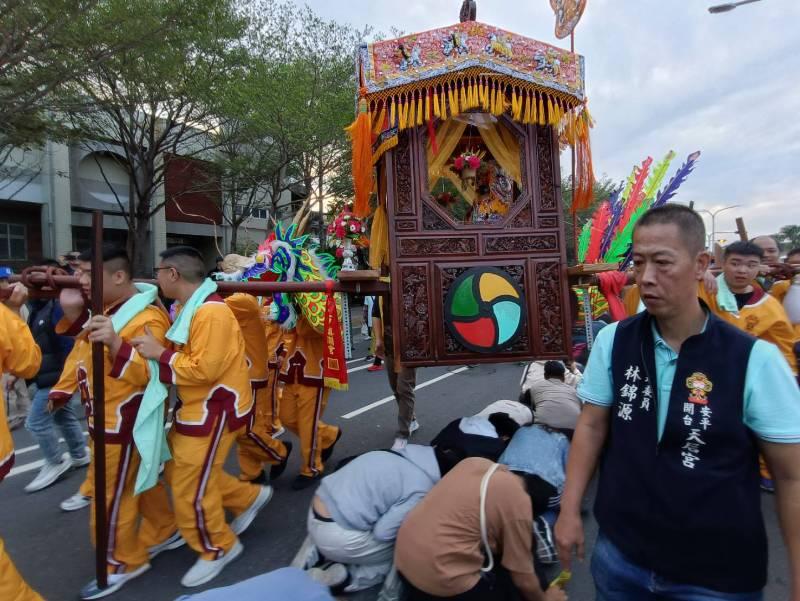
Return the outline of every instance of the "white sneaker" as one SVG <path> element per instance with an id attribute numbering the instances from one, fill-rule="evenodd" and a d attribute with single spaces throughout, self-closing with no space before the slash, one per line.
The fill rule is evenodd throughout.
<path id="1" fill-rule="evenodd" d="M 407 447 L 408 441 L 406 438 L 396 437 L 391 448 L 392 451 L 402 451 Z"/>
<path id="2" fill-rule="evenodd" d="M 273 494 L 273 490 L 271 486 L 260 486 L 260 490 L 254 502 L 230 523 L 230 527 L 237 536 L 243 533 L 251 524 L 260 510 L 271 500 Z"/>
<path id="3" fill-rule="evenodd" d="M 99 588 L 96 580 L 92 580 L 88 585 L 84 586 L 80 593 L 80 599 L 87 600 L 98 599 L 109 595 L 117 591 L 126 583 L 144 573 L 151 568 L 150 564 L 145 564 L 132 572 L 121 574 L 109 574 L 107 577 L 107 587 L 103 589 Z"/>
<path id="4" fill-rule="evenodd" d="M 419 422 L 415 419 L 413 419 L 410 424 L 409 429 L 409 434 L 412 434 L 418 430 L 419 430 L 420 426 Z"/>
<path id="5" fill-rule="evenodd" d="M 346 582 L 349 575 L 346 566 L 340 563 L 332 563 L 327 566 L 311 568 L 308 572 L 309 576 L 314 580 L 319 583 L 330 588 L 335 588 L 340 586 Z"/>
<path id="6" fill-rule="evenodd" d="M 198 559 L 181 580 L 181 584 L 185 587 L 197 587 L 210 581 L 218 575 L 226 565 L 236 559 L 243 551 L 243 545 L 237 540 L 234 546 L 222 557 L 216 560 L 210 560 Z"/>
<path id="7" fill-rule="evenodd" d="M 73 468 L 80 468 L 88 466 L 91 462 L 91 457 L 90 452 L 87 447 L 84 454 L 80 459 L 71 458 L 71 463 Z"/>
<path id="8" fill-rule="evenodd" d="M 187 543 L 178 530 L 169 537 L 169 538 L 162 542 L 148 548 L 148 555 L 151 560 L 164 551 L 173 550 L 181 547 Z"/>
<path id="9" fill-rule="evenodd" d="M 69 457 L 63 458 L 58 464 L 53 464 L 46 462 L 32 482 L 31 482 L 24 488 L 25 492 L 30 493 L 36 492 L 48 487 L 54 483 L 66 472 L 72 467 L 72 463 Z"/>
<path id="10" fill-rule="evenodd" d="M 282 427 L 271 434 L 272 438 L 275 439 L 279 438 L 281 436 L 286 432 L 285 427 Z"/>
<path id="11" fill-rule="evenodd" d="M 60 503 L 60 507 L 62 511 L 69 512 L 76 511 L 91 505 L 91 497 L 85 496 L 79 493 L 77 493 Z"/>

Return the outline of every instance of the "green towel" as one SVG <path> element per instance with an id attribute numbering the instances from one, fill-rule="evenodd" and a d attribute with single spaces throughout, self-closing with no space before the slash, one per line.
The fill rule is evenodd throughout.
<path id="1" fill-rule="evenodd" d="M 135 495 L 155 486 L 158 479 L 160 464 L 171 459 L 164 428 L 164 405 L 168 392 L 167 388 L 159 379 L 159 366 L 156 360 L 147 360 L 150 377 L 134 424 L 133 433 L 134 444 L 141 458 L 135 486 Z M 157 299 L 157 287 L 149 284 L 137 283 L 136 287 L 140 292 L 124 303 L 111 319 L 115 331 L 119 332 L 137 315 Z"/>
<path id="2" fill-rule="evenodd" d="M 718 287 L 717 298 L 717 304 L 721 310 L 738 314 L 739 310 L 738 304 L 734 295 L 731 291 L 724 277 L 724 274 L 721 274 L 716 277 Z"/>
<path id="3" fill-rule="evenodd" d="M 185 303 L 170 329 L 167 333 L 167 338 L 171 341 L 177 344 L 184 345 L 188 341 L 191 322 L 197 310 L 208 296 L 216 292 L 218 288 L 215 282 L 207 278 Z"/>

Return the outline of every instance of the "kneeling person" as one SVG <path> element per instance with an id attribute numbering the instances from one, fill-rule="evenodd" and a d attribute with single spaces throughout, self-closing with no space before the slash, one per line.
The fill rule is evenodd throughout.
<path id="1" fill-rule="evenodd" d="M 527 601 L 559 601 L 567 598 L 564 592 L 554 587 L 544 591 L 535 571 L 532 550 L 533 511 L 523 478 L 509 472 L 507 468 L 483 458 L 466 458 L 449 472 L 407 516 L 398 533 L 395 558 L 397 570 L 408 583 L 410 601 L 429 601 L 439 599 L 455 599 L 508 600 L 521 598 Z M 485 500 L 485 522 L 481 516 L 482 496 Z"/>
<path id="2" fill-rule="evenodd" d="M 308 519 L 309 536 L 320 553 L 327 559 L 344 565 L 332 566 L 323 571 L 317 568 L 312 570 L 311 575 L 329 585 L 339 585 L 349 580 L 345 592 L 362 590 L 381 583 L 391 569 L 396 535 L 405 517 L 441 478 L 442 470 L 436 451 L 432 447 L 410 444 L 400 451 L 372 451 L 359 456 L 334 473 L 324 478 L 313 500 Z"/>

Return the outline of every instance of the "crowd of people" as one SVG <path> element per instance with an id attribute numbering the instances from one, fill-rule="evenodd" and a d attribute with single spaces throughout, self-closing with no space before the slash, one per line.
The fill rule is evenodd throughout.
<path id="1" fill-rule="evenodd" d="M 93 504 L 92 468 L 78 420 L 78 402 L 86 405 L 90 431 L 99 426 L 91 405 L 91 344 L 105 345 L 106 502 L 109 514 L 108 588 L 90 582 L 80 594 L 86 600 L 108 595 L 147 570 L 154 555 L 188 543 L 199 557 L 181 581 L 188 588 L 208 583 L 244 550 L 238 538 L 273 497 L 270 483 L 284 472 L 293 445 L 280 437 L 286 429 L 298 436 L 302 463 L 292 488 L 317 487 L 307 514 L 307 537 L 299 567 L 281 570 L 191 599 L 259 598 L 265 589 L 285 591 L 282 600 L 319 600 L 381 586 L 380 599 L 561 601 L 574 554 L 584 557 L 584 498 L 599 466 L 594 513 L 600 528 L 590 564 L 599 600 L 761 600 L 767 576 L 766 536 L 761 511 L 761 488 L 774 493 L 788 552 L 792 599 L 800 599 L 800 397 L 796 378 L 800 319 L 792 307 L 799 301 L 790 273 L 800 262 L 800 251 L 791 251 L 781 267 L 776 242 L 768 237 L 728 245 L 713 276 L 701 218 L 685 206 L 667 205 L 646 212 L 634 230 L 632 282 L 623 299 L 629 318 L 593 328 L 594 344 L 565 361 L 537 361 L 524 368 L 519 399 L 495 401 L 477 414 L 454 419 L 425 445 L 409 442 L 418 425 L 415 409 L 416 372 L 395 361 L 390 299 L 374 299 L 366 322 L 398 403 L 397 433 L 391 448 L 369 451 L 327 467 L 342 430 L 321 421 L 328 394 L 315 367 L 321 356 L 311 332 L 280 330 L 270 317 L 269 302 L 242 293 L 221 299 L 198 251 L 183 246 L 165 251 L 155 271 L 159 287 L 134 283 L 125 251 L 108 246 L 103 254 L 103 315 L 90 315 L 85 304 L 91 290 L 91 253 L 74 258 L 83 290 L 64 290 L 58 300 L 29 302 L 28 327 L 20 315 L 28 291 L 17 283 L 0 311 L 1 371 L 32 382 L 33 398 L 26 424 L 41 446 L 47 463 L 26 490 L 35 491 L 56 481 L 67 469 L 90 464 L 84 484 L 64 509 Z M 8 599 L 36 599 L 0 546 L 0 592 Z M 0 430 L 0 475 L 6 475 L 14 458 L 9 432 Z M 163 440 L 170 388 L 178 392 L 167 440 Z M 234 446 L 241 467 L 237 478 L 222 466 Z M 559 564 L 565 572 L 554 582 L 547 567 Z M 61 456 L 56 427 L 67 442 L 68 452 Z M 167 311 L 158 291 L 174 304 Z"/>

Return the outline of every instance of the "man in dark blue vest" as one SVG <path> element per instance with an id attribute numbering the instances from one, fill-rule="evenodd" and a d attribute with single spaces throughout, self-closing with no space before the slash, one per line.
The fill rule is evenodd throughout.
<path id="1" fill-rule="evenodd" d="M 591 567 L 599 601 L 660 601 L 761 600 L 767 576 L 767 541 L 761 512 L 758 455 L 761 450 L 775 477 L 777 505 L 789 554 L 791 601 L 800 601 L 800 393 L 788 366 L 776 346 L 756 339 L 713 316 L 697 298 L 697 284 L 708 268 L 703 221 L 695 212 L 681 205 L 667 205 L 648 211 L 636 226 L 633 249 L 635 276 L 647 311 L 601 330 L 594 347 L 578 394 L 585 403 L 572 443 L 560 517 L 555 530 L 560 559 L 568 569 L 574 549 L 582 557 L 584 537 L 579 504 L 599 461 L 600 473 L 595 513 L 600 529 Z"/>

